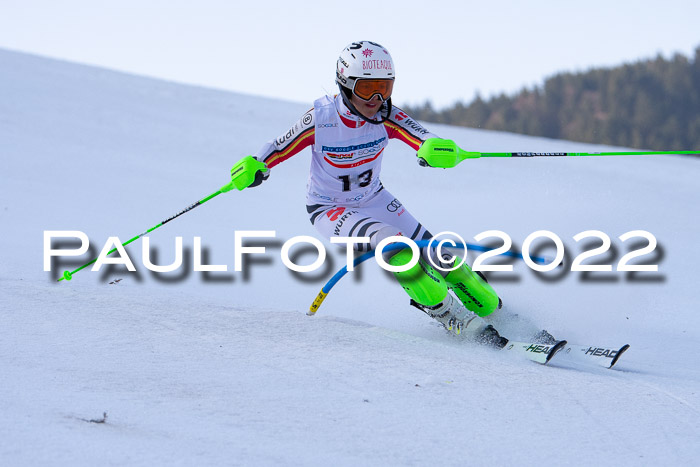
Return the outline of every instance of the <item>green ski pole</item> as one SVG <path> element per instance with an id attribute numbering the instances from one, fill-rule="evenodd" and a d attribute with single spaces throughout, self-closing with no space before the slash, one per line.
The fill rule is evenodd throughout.
<path id="1" fill-rule="evenodd" d="M 232 181 L 221 188 L 202 199 L 190 205 L 176 214 L 166 219 L 140 234 L 135 236 L 120 245 L 125 246 L 131 243 L 157 229 L 163 225 L 188 212 L 221 194 L 229 191 L 235 188 L 242 190 L 249 185 L 252 180 L 251 175 L 240 167 L 252 164 L 261 164 L 251 158 L 244 158 L 232 168 Z M 96 262 L 98 257 L 89 262 L 72 271 L 64 271 L 63 276 L 57 280 L 72 280 L 72 275 Z M 107 253 L 107 256 L 118 250 L 114 248 Z M 256 169 L 257 165 L 253 165 Z"/>
<path id="2" fill-rule="evenodd" d="M 553 152 L 517 152 L 495 153 L 475 153 L 480 155 L 475 157 L 548 157 L 571 156 L 623 156 L 646 155 L 662 155 L 666 154 L 691 155 L 700 155 L 700 151 L 631 151 L 629 152 L 624 151 L 620 152 L 593 152 L 589 153 Z M 461 151 L 467 155 L 463 158 L 473 158 L 469 152 Z"/>
<path id="3" fill-rule="evenodd" d="M 153 231 L 165 224 L 186 213 L 224 192 L 223 188 L 190 205 L 176 214 L 164 220 L 156 225 L 124 242 L 120 245 L 125 246 L 131 243 Z M 98 258 L 96 258 L 72 271 L 64 271 L 63 275 L 58 279 L 59 283 L 62 280 L 72 280 L 72 275 L 89 266 L 95 263 Z M 118 250 L 114 248 L 107 253 L 107 257 Z"/>
<path id="4" fill-rule="evenodd" d="M 464 160 L 486 157 L 511 157 L 515 158 L 526 157 L 561 157 L 574 156 L 578 157 L 593 156 L 622 156 L 675 154 L 682 155 L 700 155 L 700 151 L 629 151 L 607 152 L 486 152 L 477 152 L 465 151 L 458 147 L 454 141 L 435 138 L 430 138 L 423 143 L 417 153 L 420 164 L 441 168 L 449 168 L 455 166 Z"/>

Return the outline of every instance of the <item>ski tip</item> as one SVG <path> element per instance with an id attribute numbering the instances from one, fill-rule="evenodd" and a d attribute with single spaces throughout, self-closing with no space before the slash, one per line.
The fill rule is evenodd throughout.
<path id="1" fill-rule="evenodd" d="M 552 347 L 547 355 L 546 359 L 544 363 L 545 364 L 546 364 L 561 350 L 566 346 L 568 342 L 565 340 L 561 340 L 552 346 Z"/>
<path id="2" fill-rule="evenodd" d="M 630 344 L 626 344 L 620 348 L 613 359 L 609 367 L 607 368 L 612 368 L 617 362 L 622 354 L 627 351 L 630 347 Z"/>

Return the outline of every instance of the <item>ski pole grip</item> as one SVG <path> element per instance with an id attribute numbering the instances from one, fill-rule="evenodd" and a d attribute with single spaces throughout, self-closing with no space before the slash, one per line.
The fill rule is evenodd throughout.
<path id="1" fill-rule="evenodd" d="M 264 163 L 259 161 L 252 156 L 246 156 L 238 161 L 231 169 L 231 181 L 222 187 L 220 191 L 223 192 L 227 192 L 235 188 L 241 191 L 254 183 L 257 172 L 267 172 L 268 168 Z"/>
<path id="2" fill-rule="evenodd" d="M 450 168 L 454 167 L 464 160 L 471 158 L 478 158 L 482 155 L 477 152 L 468 152 L 463 150 L 452 140 L 437 138 L 428 138 L 421 146 L 417 152 L 417 156 L 427 165 L 438 168 Z"/>

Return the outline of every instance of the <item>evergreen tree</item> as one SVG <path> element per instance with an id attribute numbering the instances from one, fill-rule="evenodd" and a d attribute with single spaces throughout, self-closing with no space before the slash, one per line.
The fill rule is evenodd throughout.
<path id="1" fill-rule="evenodd" d="M 700 46 L 691 60 L 679 53 L 667 60 L 660 55 L 655 58 L 612 68 L 599 68 L 580 73 L 560 73 L 546 79 L 542 86 L 523 90 L 512 96 L 500 95 L 485 101 L 478 93 L 471 103 L 458 102 L 451 107 L 437 112 L 428 101 L 423 106 L 405 107 L 417 119 L 441 123 L 513 132 L 530 135 L 653 150 L 700 150 Z"/>

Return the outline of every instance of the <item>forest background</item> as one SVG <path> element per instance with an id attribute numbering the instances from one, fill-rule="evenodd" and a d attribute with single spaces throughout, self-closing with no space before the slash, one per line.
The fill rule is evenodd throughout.
<path id="1" fill-rule="evenodd" d="M 466 104 L 462 101 L 441 110 L 434 109 L 430 101 L 418 106 L 405 106 L 406 111 L 418 120 L 477 128 L 513 132 L 528 135 L 651 150 L 700 150 L 700 45 L 692 58 L 677 54 L 667 59 L 662 56 L 609 68 L 595 68 L 584 72 L 556 74 L 546 79 L 543 85 L 523 89 L 514 95 L 501 94 L 484 100 L 478 93 L 471 103 Z"/>

